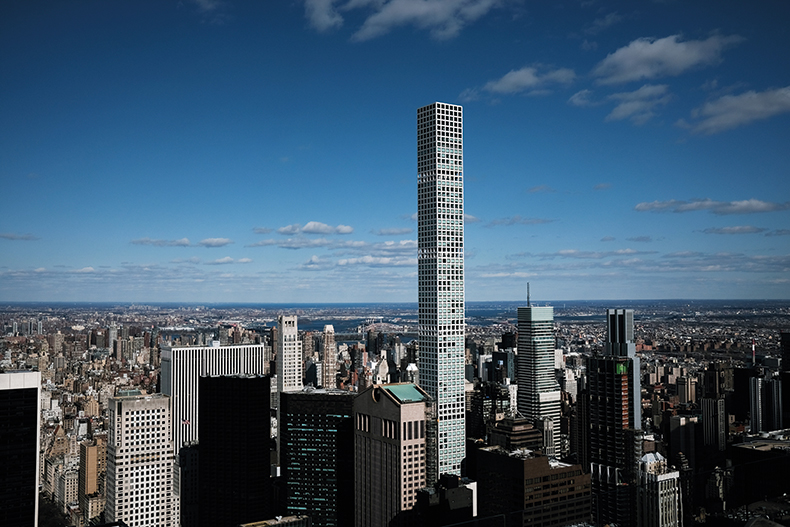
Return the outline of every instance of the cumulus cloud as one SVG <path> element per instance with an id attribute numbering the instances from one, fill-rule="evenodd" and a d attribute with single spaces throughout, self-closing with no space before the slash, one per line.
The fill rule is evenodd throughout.
<path id="1" fill-rule="evenodd" d="M 303 226 L 300 224 L 293 224 L 277 229 L 277 232 L 284 235 L 309 234 L 320 234 L 324 235 L 339 234 L 348 234 L 353 233 L 353 228 L 342 224 L 335 227 L 316 221 L 311 221 Z"/>
<path id="2" fill-rule="evenodd" d="M 790 229 L 778 229 L 773 231 L 772 231 L 765 234 L 765 236 L 786 236 L 790 235 Z"/>
<path id="3" fill-rule="evenodd" d="M 428 30 L 433 38 L 442 40 L 456 37 L 464 27 L 484 16 L 490 11 L 502 4 L 501 0 L 351 0 L 342 9 L 349 10 L 357 8 L 366 8 L 374 11 L 353 36 L 351 40 L 360 41 L 369 40 L 386 34 L 394 28 L 404 26 L 413 26 L 423 30 Z M 335 2 L 326 1 L 318 2 L 322 8 L 318 13 L 318 20 L 333 27 L 342 23 L 342 17 L 339 21 L 335 11 L 325 7 L 326 3 L 332 6 Z"/>
<path id="4" fill-rule="evenodd" d="M 205 263 L 205 265 L 221 265 L 237 263 L 240 264 L 251 263 L 253 259 L 245 258 L 235 259 L 229 256 L 221 258 L 211 261 Z"/>
<path id="5" fill-rule="evenodd" d="M 500 94 L 511 94 L 523 92 L 534 92 L 555 84 L 568 84 L 572 83 L 575 77 L 574 71 L 567 68 L 563 68 L 548 70 L 541 65 L 524 67 L 518 70 L 512 70 L 499 79 L 490 81 L 483 86 L 483 90 L 493 93 Z"/>
<path id="6" fill-rule="evenodd" d="M 601 242 L 608 242 L 615 241 L 616 238 L 611 236 L 606 236 L 600 239 Z"/>
<path id="7" fill-rule="evenodd" d="M 639 236 L 626 238 L 628 241 L 644 243 L 651 242 L 653 241 L 651 237 L 650 236 L 646 236 L 642 235 L 644 236 Z"/>
<path id="8" fill-rule="evenodd" d="M 31 234 L 26 234 L 4 233 L 0 233 L 0 238 L 9 240 L 20 241 L 32 241 L 40 239 Z"/>
<path id="9" fill-rule="evenodd" d="M 692 111 L 692 117 L 697 121 L 690 125 L 694 132 L 708 135 L 739 127 L 760 120 L 766 119 L 783 113 L 790 112 L 790 86 L 769 90 L 761 92 L 749 91 L 739 95 L 725 95 L 713 101 L 707 102 L 703 106 Z M 686 125 L 685 121 L 680 121 L 679 124 Z"/>
<path id="10" fill-rule="evenodd" d="M 510 217 L 492 220 L 485 227 L 522 225 L 533 225 L 549 223 L 555 220 L 536 218 L 523 218 L 519 215 L 515 215 Z"/>
<path id="11" fill-rule="evenodd" d="M 88 267 L 84 267 L 80 269 L 70 271 L 71 273 L 80 274 L 85 274 L 94 273 L 95 271 L 94 267 L 89 266 Z"/>
<path id="12" fill-rule="evenodd" d="M 319 31 L 324 32 L 342 26 L 343 22 L 343 18 L 337 11 L 334 5 L 336 0 L 305 0 L 305 14 L 311 26 Z"/>
<path id="13" fill-rule="evenodd" d="M 137 245 L 143 245 L 161 247 L 187 247 L 192 245 L 188 238 L 184 238 L 172 240 L 158 239 L 153 239 L 147 237 L 133 240 L 130 243 Z"/>
<path id="14" fill-rule="evenodd" d="M 385 228 L 383 229 L 373 230 L 370 232 L 378 236 L 398 236 L 412 233 L 415 230 L 412 228 Z"/>
<path id="15" fill-rule="evenodd" d="M 199 246 L 211 248 L 222 247 L 233 243 L 233 241 L 227 238 L 208 238 L 201 240 L 198 244 Z"/>
<path id="16" fill-rule="evenodd" d="M 635 91 L 611 94 L 607 99 L 619 102 L 605 119 L 607 121 L 620 120 L 628 118 L 636 124 L 642 124 L 654 116 L 653 109 L 659 105 L 663 105 L 671 100 L 667 85 L 645 85 Z"/>
<path id="17" fill-rule="evenodd" d="M 752 234 L 764 232 L 768 229 L 751 226 L 728 226 L 730 227 L 710 228 L 705 229 L 701 232 L 708 234 Z"/>
<path id="18" fill-rule="evenodd" d="M 245 246 L 248 247 L 255 247 L 276 246 L 280 248 L 291 249 L 313 248 L 330 246 L 331 242 L 325 238 L 312 239 L 301 237 L 295 237 L 282 240 L 277 240 L 273 239 L 263 240 Z"/>
<path id="19" fill-rule="evenodd" d="M 337 263 L 338 266 L 354 266 L 359 265 L 375 267 L 392 267 L 417 266 L 417 258 L 395 257 L 379 257 L 367 255 L 362 257 L 354 258 L 340 259 Z"/>
<path id="20" fill-rule="evenodd" d="M 464 224 L 469 224 L 476 223 L 480 221 L 480 219 L 475 216 L 468 214 L 464 213 L 463 218 Z"/>
<path id="21" fill-rule="evenodd" d="M 592 106 L 598 104 L 591 99 L 593 91 L 588 89 L 584 89 L 577 92 L 569 98 L 568 103 L 575 106 L 581 107 Z"/>
<path id="22" fill-rule="evenodd" d="M 790 209 L 790 202 L 780 203 L 775 203 L 754 199 L 724 202 L 711 200 L 706 198 L 687 201 L 677 200 L 643 202 L 636 205 L 634 210 L 642 212 L 674 212 L 679 213 L 703 210 L 707 210 L 714 214 L 721 215 L 758 213 L 778 211 Z"/>
<path id="23" fill-rule="evenodd" d="M 597 79 L 597 84 L 613 84 L 678 75 L 692 68 L 715 64 L 721 61 L 722 51 L 743 41 L 742 37 L 735 35 L 727 36 L 715 35 L 703 40 L 694 40 L 682 41 L 680 35 L 672 35 L 661 39 L 649 38 L 639 38 L 610 54 L 593 69 L 592 73 Z"/>
<path id="24" fill-rule="evenodd" d="M 609 251 L 586 251 L 574 249 L 567 249 L 549 253 L 531 253 L 527 252 L 519 253 L 507 256 L 506 258 L 512 260 L 532 257 L 547 260 L 558 258 L 593 260 L 598 260 L 606 258 L 643 255 L 656 254 L 658 251 L 641 251 L 628 248 L 624 249 Z"/>
<path id="25" fill-rule="evenodd" d="M 272 229 L 265 227 L 255 227 L 254 229 L 253 227 L 253 232 L 257 234 L 268 234 L 272 232 Z"/>

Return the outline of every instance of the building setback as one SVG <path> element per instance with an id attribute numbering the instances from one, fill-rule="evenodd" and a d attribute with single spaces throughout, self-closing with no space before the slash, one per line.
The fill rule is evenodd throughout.
<path id="1" fill-rule="evenodd" d="M 36 527 L 38 523 L 38 505 L 40 430 L 40 398 L 41 372 L 14 372 L 4 373 L 0 369 L 0 466 L 4 472 L 0 481 L 0 525 L 11 527 Z"/>
<path id="2" fill-rule="evenodd" d="M 545 455 L 559 455 L 561 391 L 554 374 L 554 356 L 555 344 L 553 330 L 553 307 L 528 306 L 518 308 L 518 411 L 534 424 L 543 421 Z"/>
<path id="3" fill-rule="evenodd" d="M 237 375 L 233 376 L 201 377 L 199 382 L 201 395 L 200 418 L 200 442 L 198 450 L 199 525 L 207 527 L 230 525 L 260 520 L 274 516 L 272 505 L 270 478 L 270 380 L 268 376 Z"/>
<path id="4" fill-rule="evenodd" d="M 460 475 L 462 461 L 465 456 L 464 337 L 464 309 L 463 138 L 463 110 L 461 106 L 437 102 L 417 109 L 418 224 L 419 380 L 421 386 L 436 401 L 438 433 L 437 454 L 438 472 Z"/>
<path id="5" fill-rule="evenodd" d="M 359 394 L 354 401 L 354 450 L 356 514 L 354 524 L 358 527 L 387 527 L 408 524 L 408 516 L 417 498 L 417 490 L 426 486 L 427 478 L 426 468 L 429 430 L 429 423 L 425 414 L 430 412 L 431 398 L 421 387 L 408 383 L 373 385 Z"/>
<path id="6" fill-rule="evenodd" d="M 658 453 L 650 453 L 643 456 L 639 463 L 637 493 L 637 524 L 641 527 L 680 527 L 682 523 L 682 505 L 680 485 L 680 472 L 668 469 L 666 459 Z"/>
<path id="7" fill-rule="evenodd" d="M 163 394 L 170 396 L 172 401 L 173 435 L 175 453 L 177 456 L 183 444 L 198 442 L 199 416 L 199 380 L 200 376 L 246 374 L 265 375 L 267 366 L 267 350 L 265 344 L 243 345 L 196 347 L 162 347 L 161 356 L 161 390 Z"/>
<path id="8" fill-rule="evenodd" d="M 478 518 L 484 518 L 497 515 L 505 515 L 507 526 L 555 527 L 589 522 L 591 509 L 591 494 L 590 475 L 583 472 L 581 465 L 563 463 L 525 449 L 510 452 L 498 446 L 480 448 L 475 451 L 478 488 Z"/>
<path id="9" fill-rule="evenodd" d="M 285 514 L 310 516 L 313 526 L 352 526 L 355 508 L 354 493 L 350 491 L 354 487 L 353 438 L 352 408 L 355 393 L 346 391 L 305 388 L 301 391 L 284 392 L 280 394 L 280 415 L 279 426 L 280 448 L 280 465 L 283 484 L 283 505 Z"/>

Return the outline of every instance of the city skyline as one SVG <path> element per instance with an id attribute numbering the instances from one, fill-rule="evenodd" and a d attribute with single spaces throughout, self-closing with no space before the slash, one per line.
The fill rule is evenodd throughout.
<path id="1" fill-rule="evenodd" d="M 476 0 L 356 2 L 310 0 L 288 4 L 201 0 L 110 5 L 98 2 L 11 4 L 0 7 L 0 41 L 4 48 L 0 144 L 0 173 L 6 198 L 0 228 L 0 301 L 239 302 L 417 302 L 417 215 L 414 110 L 430 100 L 465 106 L 465 288 L 467 301 L 518 300 L 528 280 L 539 300 L 682 298 L 790 298 L 790 188 L 785 150 L 790 134 L 790 76 L 780 51 L 790 44 L 783 26 L 790 9 L 785 3 L 662 3 L 587 2 L 545 5 Z"/>

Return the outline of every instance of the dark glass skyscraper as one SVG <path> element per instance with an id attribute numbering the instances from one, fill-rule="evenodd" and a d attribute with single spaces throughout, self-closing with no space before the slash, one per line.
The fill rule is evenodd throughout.
<path id="1" fill-rule="evenodd" d="M 39 372 L 22 372 L 4 373 L 0 372 L 0 466 L 4 472 L 0 480 L 0 525 L 7 527 L 35 527 L 38 523 L 39 447 L 40 442 L 39 431 L 40 397 L 41 376 Z"/>
<path id="2" fill-rule="evenodd" d="M 339 527 L 354 524 L 354 434 L 352 415 L 354 392 L 306 388 L 302 391 L 281 392 L 280 397 L 279 425 L 281 474 L 284 484 L 284 512 L 289 515 L 310 515 L 314 527 L 334 526 Z"/>
<path id="3" fill-rule="evenodd" d="M 639 360 L 635 355 L 635 346 L 633 334 L 633 310 L 621 310 L 609 309 L 607 313 L 607 335 L 602 354 L 595 354 L 587 359 L 588 423 L 588 460 L 591 466 L 594 501 L 593 520 L 599 525 L 615 523 L 620 527 L 627 527 L 634 524 L 632 485 L 638 460 L 641 456 L 641 436 L 637 430 L 641 428 L 641 397 Z"/>
<path id="4" fill-rule="evenodd" d="M 209 527 L 224 525 L 233 526 L 243 523 L 265 520 L 273 516 L 270 479 L 270 393 L 270 378 L 266 376 L 250 375 L 199 377 L 199 387 L 201 400 L 199 409 L 200 423 L 200 440 L 198 453 L 199 515 L 199 525 Z"/>

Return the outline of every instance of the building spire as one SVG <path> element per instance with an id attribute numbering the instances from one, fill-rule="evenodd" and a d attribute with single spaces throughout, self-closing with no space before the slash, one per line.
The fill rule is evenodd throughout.
<path id="1" fill-rule="evenodd" d="M 530 307 L 530 284 L 531 283 L 527 282 L 527 307 Z"/>

